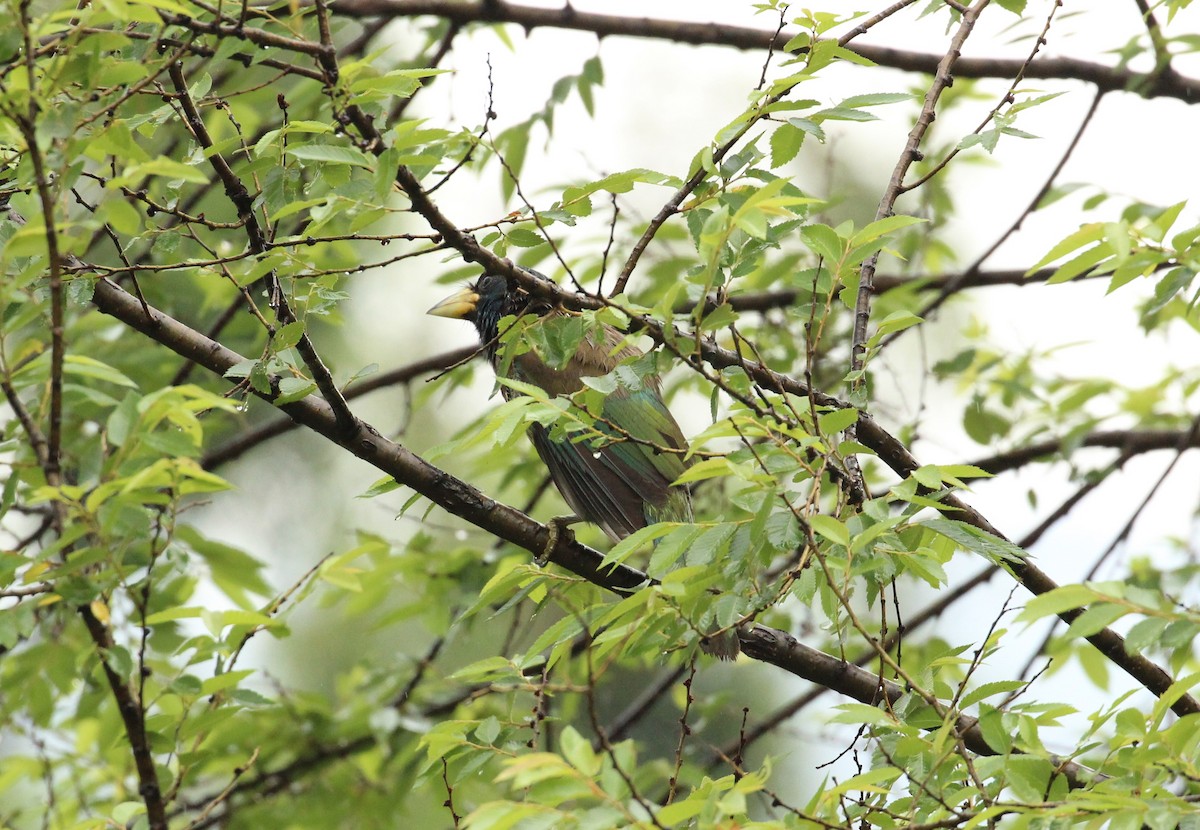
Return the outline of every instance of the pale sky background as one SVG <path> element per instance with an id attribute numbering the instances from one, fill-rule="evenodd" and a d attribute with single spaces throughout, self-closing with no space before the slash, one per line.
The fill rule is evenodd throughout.
<path id="1" fill-rule="evenodd" d="M 592 119 L 575 100 L 558 110 L 552 142 L 534 138 L 521 185 L 537 206 L 547 205 L 555 187 L 638 166 L 681 176 L 694 153 L 743 108 L 761 70 L 763 55 L 713 47 L 680 47 L 652 40 L 626 39 L 540 29 L 528 37 L 513 28 L 514 52 L 488 31 L 460 36 L 447 67 L 455 70 L 422 93 L 415 110 L 439 127 L 448 119 L 473 127 L 486 109 L 488 58 L 492 67 L 498 130 L 544 105 L 554 79 L 578 72 L 584 60 L 599 53 L 607 76 Z M 1181 325 L 1147 338 L 1137 326 L 1130 295 L 1150 286 L 1128 286 L 1107 301 L 1099 280 L 1035 296 L 1020 288 L 987 289 L 948 309 L 926 333 L 926 356 L 911 335 L 887 356 L 898 385 L 912 384 L 923 363 L 957 351 L 962 327 L 973 317 L 986 321 L 993 341 L 1017 351 L 1074 342 L 1052 364 L 1068 374 L 1104 375 L 1135 386 L 1157 378 L 1164 364 L 1196 367 L 1200 335 Z M 345 549 L 345 539 L 302 536 L 290 519 L 335 504 L 394 538 L 408 532 L 392 517 L 407 495 L 392 501 L 348 501 L 378 477 L 377 472 L 314 439 L 288 439 L 304 459 L 272 451 L 273 476 L 309 475 L 312 463 L 325 464 L 323 490 L 283 504 L 229 494 L 200 514 L 206 531 L 252 551 L 280 550 L 269 577 L 278 586 L 288 585 L 330 548 Z M 1195 137 L 1200 134 L 1200 108 L 1172 100 L 1108 96 L 1060 181 L 1096 181 L 1114 193 L 1164 205 L 1193 197 L 1200 189 Z M 984 164 L 952 164 L 950 175 L 959 208 L 954 228 L 963 265 L 992 243 L 1038 190 L 1091 102 L 1091 86 L 1026 82 L 1024 89 L 1067 89 L 1065 98 L 1027 113 L 1016 126 L 1043 137 L 1030 142 L 1007 138 Z M 431 284 L 431 276 L 457 266 L 428 259 L 352 279 L 347 330 L 372 351 L 345 356 L 342 371 L 376 361 L 384 370 L 474 339 L 472 328 L 423 317 L 423 310 L 447 290 Z M 1042 567 L 1062 584 L 1078 578 L 1110 541 L 1172 456 L 1156 453 L 1136 459 L 1032 550 Z M 1106 53 L 1142 29 L 1132 0 L 1065 3 L 1042 55 L 1070 55 L 1109 64 Z M 1021 475 L 979 485 L 968 499 L 1006 532 L 1018 538 L 1073 489 L 1062 469 L 1040 465 Z M 831 146 L 871 189 L 871 214 L 900 151 L 918 105 L 900 104 L 876 110 L 882 121 L 831 133 Z M 1200 457 L 1194 451 L 1178 465 L 1162 496 L 1145 514 L 1105 573 L 1119 573 L 1123 556 L 1161 548 L 1161 538 L 1175 534 L 1200 542 L 1194 515 L 1200 496 Z M 987 265 L 993 268 L 1027 267 L 1081 222 L 1116 217 L 1120 202 L 1083 216 L 1079 195 L 1037 214 Z M 613 2 L 573 2 L 581 10 L 696 19 L 772 28 L 776 22 L 737 2 Z M 998 7 L 986 12 L 964 55 L 1024 57 L 1050 3 L 1033 1 L 1031 23 L 1007 31 L 1014 18 Z M 938 390 L 930 391 L 919 458 L 926 463 L 955 463 L 990 454 L 962 435 L 957 406 L 938 417 Z M 831 104 L 852 94 L 908 90 L 920 76 L 844 67 L 825 73 L 803 93 Z M 463 226 L 493 220 L 520 205 L 499 203 L 494 170 L 479 185 L 464 175 L 439 200 L 446 213 Z M 940 54 L 949 37 L 942 22 L 908 12 L 877 28 L 860 41 Z M 1003 577 L 945 617 L 940 631 L 953 642 L 969 642 L 985 632 L 1012 585 Z M 490 390 L 481 382 L 456 394 L 436 413 L 422 412 L 402 440 L 418 453 L 445 438 L 457 412 L 477 412 Z M 821 713 L 842 699 L 829 695 L 791 726 L 813 744 L 810 755 L 795 759 L 797 772 L 833 757 L 845 744 L 845 733 L 820 726 Z M 361 414 L 386 432 L 398 425 L 401 392 L 378 393 L 355 403 Z M 1077 674 L 1067 671 L 1041 682 L 1034 696 L 1074 700 L 1085 711 L 1103 701 L 1079 699 Z M 988 87 L 995 95 L 936 127 L 965 134 L 990 109 L 1006 84 L 998 80 Z M 976 679 L 1010 677 L 1029 655 L 1009 646 L 1010 659 L 990 663 Z M 649 217 L 669 194 L 663 189 L 643 188 L 629 202 Z M 794 167 L 818 166 L 809 186 L 823 182 L 823 155 L 807 142 Z M 1200 9 L 1180 13 L 1167 34 L 1200 33 Z M 675 412 L 689 433 L 705 426 L 706 406 L 695 412 Z M 906 419 L 912 404 L 883 386 L 887 406 Z M 786 679 L 779 670 L 759 667 L 751 676 L 776 687 Z M 1200 76 L 1200 60 L 1186 55 L 1175 67 L 1188 76 Z M 981 562 L 960 557 L 951 579 L 976 572 Z M 297 622 L 297 637 L 319 637 L 324 625 Z M 222 471 L 236 483 L 250 481 L 247 464 Z M 1175 229 L 1197 222 L 1197 205 L 1190 205 Z M 1037 487 L 1041 512 L 1031 510 L 1024 493 Z M 1034 628 L 1020 641 L 1039 643 L 1044 629 Z M 873 12 L 887 4 L 863 2 L 852 7 Z M 701 682 L 717 682 L 724 673 L 709 669 Z M 915 596 L 906 603 L 911 614 L 923 605 Z M 276 649 L 275 641 L 262 638 L 258 648 Z M 597 244 L 583 231 L 578 244 Z M 450 521 L 436 510 L 430 520 Z"/>

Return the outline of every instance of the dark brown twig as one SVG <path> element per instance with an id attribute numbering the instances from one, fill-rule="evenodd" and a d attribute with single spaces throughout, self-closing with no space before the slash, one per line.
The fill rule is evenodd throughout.
<path id="1" fill-rule="evenodd" d="M 267 238 L 254 212 L 253 200 L 245 186 L 233 171 L 221 153 L 213 150 L 213 141 L 189 93 L 180 62 L 173 62 L 168 70 L 189 130 L 205 151 L 210 163 L 224 186 L 226 194 L 237 209 L 239 218 L 244 224 L 251 250 L 258 255 L 268 250 Z M 354 416 L 306 331 L 296 344 L 296 348 L 312 376 L 320 392 L 333 409 L 338 422 L 338 429 L 348 436 L 355 434 L 359 428 L 358 419 Z M 277 275 L 272 271 L 269 275 L 271 302 L 280 323 L 286 325 L 297 321 L 287 301 Z"/>
<path id="2" fill-rule="evenodd" d="M 916 314 L 923 319 L 927 319 L 947 300 L 971 280 L 981 275 L 980 268 L 1008 238 L 1020 229 L 1026 218 L 1034 212 L 1051 188 L 1075 150 L 1098 108 L 1104 93 L 1097 91 L 1090 106 L 1066 149 L 1038 192 L 1005 232 L 1001 235 L 960 274 L 948 279 L 940 287 L 937 295 Z M 886 346 L 903 334 L 902 330 L 885 337 L 882 345 Z M 1052 275 L 1056 269 L 1043 269 Z M 1028 280 L 1032 281 L 1035 275 L 1029 275 Z"/>
<path id="3" fill-rule="evenodd" d="M 910 167 L 920 156 L 920 147 L 927 131 L 934 119 L 937 105 L 942 93 L 949 85 L 963 45 L 972 31 L 976 21 L 989 0 L 977 0 L 962 17 L 958 27 L 927 91 L 922 108 L 891 175 L 888 186 L 879 204 L 874 219 L 878 221 L 893 215 L 896 200 L 902 194 L 905 177 Z M 879 254 L 875 252 L 861 266 L 851 341 L 851 372 L 862 373 L 866 358 L 867 329 L 869 325 L 874 276 Z M 860 387 L 865 381 L 860 376 L 851 383 L 853 387 Z"/>
<path id="4" fill-rule="evenodd" d="M 1116 550 L 1121 543 L 1127 540 L 1138 519 L 1145 511 L 1188 448 L 1200 441 L 1200 416 L 1196 416 L 1189 430 L 1180 434 L 1171 459 L 1137 506 L 1106 548 L 1096 559 L 1080 581 L 1085 583 L 1093 580 L 1102 566 Z M 1053 622 L 1037 648 L 1033 651 L 1017 676 L 1024 677 L 1028 674 L 1039 657 L 1044 653 L 1052 638 L 1057 626 Z"/>
<path id="5" fill-rule="evenodd" d="M 432 15 L 463 25 L 513 23 L 528 31 L 543 27 L 592 32 L 599 37 L 615 36 L 656 39 L 691 45 L 710 44 L 744 50 L 779 49 L 799 32 L 788 28 L 776 35 L 772 30 L 632 15 L 627 16 L 589 12 L 566 5 L 555 7 L 536 7 L 500 0 L 340 0 L 333 9 L 335 14 L 352 18 L 397 17 Z M 1180 75 L 1168 65 L 1160 72 L 1143 73 L 1075 58 L 1059 57 L 1038 59 L 1024 72 L 1027 79 L 1079 80 L 1106 92 L 1131 92 L 1148 97 L 1173 97 L 1190 103 L 1200 99 L 1200 80 Z M 942 56 L 883 46 L 857 44 L 852 50 L 878 65 L 926 75 L 935 73 Z M 956 77 L 1012 79 L 1021 68 L 1025 59 L 989 58 L 962 58 L 955 68 Z"/>

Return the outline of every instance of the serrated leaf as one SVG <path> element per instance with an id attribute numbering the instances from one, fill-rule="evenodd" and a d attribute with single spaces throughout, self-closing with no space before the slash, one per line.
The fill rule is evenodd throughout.
<path id="1" fill-rule="evenodd" d="M 206 679 L 201 684 L 201 694 L 208 695 L 235 686 L 243 680 L 254 673 L 253 669 L 226 672 Z"/>
<path id="2" fill-rule="evenodd" d="M 915 100 L 914 93 L 871 93 L 852 96 L 847 98 L 840 102 L 839 106 L 852 108 L 884 105 Z"/>
<path id="3" fill-rule="evenodd" d="M 771 168 L 777 168 L 794 159 L 797 155 L 803 143 L 805 132 L 791 124 L 785 123 L 779 125 L 771 135 L 770 141 L 771 153 Z"/>
<path id="4" fill-rule="evenodd" d="M 340 164 L 372 169 L 374 164 L 373 159 L 363 152 L 356 148 L 338 145 L 326 144 L 303 144 L 286 147 L 286 153 L 298 159 L 329 164 Z"/>
<path id="5" fill-rule="evenodd" d="M 999 694 L 1005 694 L 1016 691 L 1027 685 L 1027 681 L 1019 680 L 1006 680 L 985 683 L 967 693 L 960 701 L 959 706 L 964 709 L 980 701 Z"/>
<path id="6" fill-rule="evenodd" d="M 846 703 L 835 706 L 839 713 L 829 719 L 829 723 L 863 724 L 881 726 L 896 726 L 896 721 L 882 709 L 862 703 Z"/>
<path id="7" fill-rule="evenodd" d="M 1018 622 L 1028 622 L 1054 615 L 1085 606 L 1089 603 L 1098 600 L 1100 596 L 1095 589 L 1085 584 L 1073 584 L 1059 587 L 1053 590 L 1030 599 L 1017 617 Z"/>
<path id="8" fill-rule="evenodd" d="M 824 514 L 816 514 L 807 519 L 813 531 L 829 540 L 846 547 L 850 546 L 850 535 L 846 526 L 834 517 Z"/>
<path id="9" fill-rule="evenodd" d="M 1052 247 L 1043 257 L 1026 272 L 1026 276 L 1031 275 L 1051 263 L 1076 250 L 1100 241 L 1104 235 L 1104 223 L 1090 223 L 1084 225 Z"/>
<path id="10" fill-rule="evenodd" d="M 963 522 L 941 518 L 925 521 L 922 526 L 953 540 L 963 547 L 981 555 L 996 564 L 1004 562 L 1018 562 L 1027 557 L 1028 553 L 1016 545 Z"/>
<path id="11" fill-rule="evenodd" d="M 1131 612 L 1129 608 L 1112 603 L 1099 603 L 1086 609 L 1075 619 L 1071 623 L 1067 631 L 1067 637 L 1088 637 L 1106 628 L 1112 623 Z"/>

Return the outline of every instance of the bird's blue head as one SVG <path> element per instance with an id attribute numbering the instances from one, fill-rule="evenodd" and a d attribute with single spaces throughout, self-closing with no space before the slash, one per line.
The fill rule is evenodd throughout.
<path id="1" fill-rule="evenodd" d="M 473 284 L 446 298 L 431 308 L 427 313 L 436 316 L 468 320 L 475 325 L 483 342 L 493 344 L 497 336 L 499 319 L 509 314 L 518 314 L 528 301 L 527 296 L 515 286 L 511 286 L 505 277 L 494 274 L 484 274 Z"/>

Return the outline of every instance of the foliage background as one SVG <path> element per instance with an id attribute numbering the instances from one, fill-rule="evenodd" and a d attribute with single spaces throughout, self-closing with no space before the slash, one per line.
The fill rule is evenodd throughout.
<path id="1" fill-rule="evenodd" d="M 929 318 L 869 362 L 867 391 L 847 379 L 857 259 L 840 268 L 816 257 L 870 223 L 928 90 L 929 72 L 962 22 L 949 5 L 874 7 L 866 18 L 839 23 L 843 11 L 786 11 L 780 46 L 802 28 L 841 37 L 867 19 L 863 44 L 901 48 L 879 67 L 764 49 L 781 13 L 705 10 L 709 45 L 600 9 L 604 24 L 638 27 L 653 40 L 481 22 L 536 13 L 521 5 L 336 3 L 332 8 L 284 5 L 238 29 L 239 7 L 111 2 L 76 10 L 10 2 L 3 36 L 4 819 L 14 826 L 728 826 L 1014 824 L 1057 818 L 1172 827 L 1193 810 L 1195 763 L 1194 13 L 1179 4 L 994 4 L 984 8 L 909 179 L 927 172 L 979 124 L 996 147 L 968 146 L 896 211 L 927 220 L 878 238 L 886 253 L 871 327 Z M 973 587 L 979 555 L 1018 555 L 903 506 L 972 471 L 923 467 L 874 508 L 860 508 L 830 475 L 852 448 L 824 442 L 812 464 L 779 429 L 789 402 L 764 389 L 760 411 L 717 395 L 716 414 L 763 433 L 778 451 L 765 478 L 735 431 L 704 448 L 716 453 L 698 517 L 716 539 L 733 523 L 750 528 L 671 592 L 644 591 L 622 607 L 607 594 L 528 565 L 545 532 L 502 512 L 414 503 L 342 448 L 308 430 L 260 441 L 279 415 L 154 340 L 204 362 L 185 329 L 141 331 L 103 275 L 250 359 L 233 372 L 257 392 L 300 400 L 323 382 L 302 330 L 353 398 L 354 413 L 448 471 L 541 519 L 563 512 L 512 420 L 495 415 L 490 371 L 463 365 L 428 384 L 470 329 L 422 317 L 446 286 L 474 277 L 459 255 L 510 257 L 564 280 L 527 200 L 573 271 L 594 278 L 607 251 L 606 290 L 650 219 L 730 122 L 752 124 L 737 163 L 708 174 L 636 264 L 629 299 L 687 330 L 671 309 L 727 289 L 741 331 L 774 368 L 863 406 L 926 461 L 1002 472 L 966 498 L 1014 540 L 1046 523 L 1035 562 L 1063 585 L 1014 619 L 1028 596 L 1004 574 Z M 1112 624 L 1183 681 L 1167 696 L 1180 720 L 1080 636 Z M 249 248 L 243 216 L 189 130 L 181 87 L 278 247 Z M 397 168 L 428 188 L 454 227 L 481 227 L 482 253 L 438 227 L 458 253 L 430 248 L 428 217 L 391 183 Z M 887 706 L 864 706 L 811 691 L 830 688 L 869 703 L 878 684 L 868 673 L 823 671 L 818 655 L 775 647 L 784 633 L 909 686 Z M 782 100 L 814 99 L 800 114 L 737 120 L 761 76 L 815 75 Z M 711 384 L 678 365 L 669 374 L 674 410 L 691 436 L 709 428 Z M 756 614 L 734 667 L 693 658 L 697 630 Z M 669 552 L 695 543 L 689 528 L 628 563 L 664 577 Z M 554 211 L 567 189 L 628 170 L 595 189 L 589 217 Z M 388 476 L 416 483 L 416 463 L 374 440 L 368 452 Z M 1025 623 L 1091 605 L 1090 617 L 1039 647 L 1050 622 Z M 405 147 L 377 162 L 351 107 L 374 115 L 383 147 Z M 828 203 L 770 202 L 776 176 Z M 901 480 L 863 457 L 873 493 Z M 965 273 L 948 305 L 923 311 L 939 287 Z M 1098 89 L 1105 92 L 1077 147 L 1068 149 Z M 902 649 L 863 641 L 908 626 Z M 993 110 L 1023 66 L 1017 106 Z M 444 478 L 426 482 L 425 495 L 456 495 Z M 720 345 L 735 342 L 719 316 L 709 318 Z M 586 560 L 583 548 L 555 552 L 561 565 Z M 1054 202 L 1025 215 L 1045 182 Z M 725 47 L 748 25 L 755 48 Z M 804 348 L 810 313 L 828 319 Z M 984 718 L 973 737 L 957 714 Z"/>

